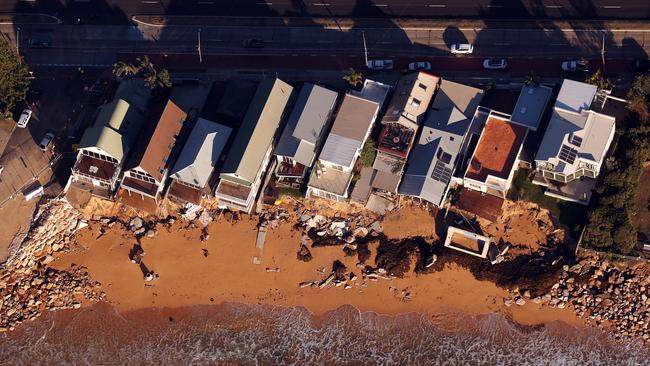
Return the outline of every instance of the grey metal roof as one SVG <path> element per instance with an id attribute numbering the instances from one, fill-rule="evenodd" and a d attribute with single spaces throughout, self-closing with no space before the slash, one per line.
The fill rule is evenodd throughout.
<path id="1" fill-rule="evenodd" d="M 422 198 L 436 205 L 440 205 L 449 182 L 447 176 L 443 174 L 444 179 L 436 179 L 441 171 L 451 173 L 466 134 L 472 122 L 467 116 L 478 116 L 484 112 L 476 112 L 483 95 L 481 90 L 443 80 L 433 103 L 421 132 L 410 154 L 398 191 L 401 194 Z M 450 156 L 448 164 L 439 159 L 442 155 L 439 150 Z"/>
<path id="2" fill-rule="evenodd" d="M 170 175 L 171 178 L 200 187 L 205 187 L 231 133 L 231 128 L 222 125 L 199 117 L 186 142 Z"/>
<path id="3" fill-rule="evenodd" d="M 538 128 L 540 122 L 552 94 L 552 89 L 545 86 L 524 85 L 521 91 L 516 104 L 512 113 L 510 121 L 524 126 L 534 131 Z"/>
<path id="4" fill-rule="evenodd" d="M 306 83 L 297 98 L 295 105 L 276 147 L 274 154 L 277 155 L 291 157 L 299 163 L 310 167 L 316 152 L 316 146 L 323 135 L 323 131 L 335 106 L 338 93 L 310 83 Z"/>
<path id="5" fill-rule="evenodd" d="M 597 87 L 596 86 L 568 79 L 564 79 L 554 107 L 563 109 L 570 112 L 579 113 L 584 109 L 589 109 L 597 91 Z"/>
<path id="6" fill-rule="evenodd" d="M 293 89 L 290 85 L 279 79 L 265 79 L 259 85 L 232 145 L 230 152 L 220 174 L 221 179 L 229 180 L 246 185 L 250 185 L 254 182 L 264 160 L 265 155 L 271 144 Z"/>
<path id="7" fill-rule="evenodd" d="M 355 158 L 356 153 L 360 150 L 373 123 L 378 109 L 378 104 L 349 94 L 345 96 L 329 135 L 318 159 L 343 166 L 350 166 Z"/>

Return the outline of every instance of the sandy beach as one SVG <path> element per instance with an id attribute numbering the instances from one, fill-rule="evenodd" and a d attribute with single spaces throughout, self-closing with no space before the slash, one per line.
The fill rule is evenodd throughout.
<path id="1" fill-rule="evenodd" d="M 310 248 L 314 260 L 305 263 L 296 259 L 302 233 L 285 224 L 269 231 L 259 265 L 253 264 L 253 257 L 260 254 L 255 245 L 257 220 L 243 219 L 234 224 L 222 219 L 210 223 L 207 229 L 210 234 L 209 240 L 200 242 L 201 228 L 186 228 L 187 223 L 179 220 L 168 230 L 160 228 L 155 238 L 141 238 L 141 244 L 145 252 L 143 263 L 161 277 L 153 282 L 145 282 L 140 267 L 130 262 L 129 253 L 136 241 L 132 233 L 126 231 L 118 224 L 101 236 L 97 224 L 76 233 L 81 248 L 60 256 L 51 264 L 57 269 L 67 269 L 72 264 L 87 267 L 90 276 L 101 283 L 109 301 L 121 312 L 151 307 L 173 308 L 202 304 L 218 304 L 228 301 L 286 306 L 301 306 L 318 315 L 348 304 L 362 311 L 373 311 L 383 314 L 397 314 L 415 312 L 434 315 L 445 314 L 484 314 L 500 312 L 521 324 L 536 325 L 558 320 L 580 327 L 583 323 L 571 310 L 545 307 L 530 302 L 523 306 L 505 307 L 502 299 L 510 296 L 507 291 L 488 281 L 477 280 L 469 270 L 458 265 L 448 264 L 440 271 L 419 275 L 410 271 L 405 277 L 391 280 L 369 281 L 362 287 L 360 277 L 349 290 L 342 286 L 322 289 L 298 287 L 301 282 L 322 280 L 325 276 L 316 270 L 323 267 L 328 274 L 335 260 L 339 260 L 351 271 L 359 275 L 356 256 L 345 256 L 340 246 Z M 413 235 L 435 240 L 434 219 L 426 212 L 414 205 L 388 215 L 383 222 L 385 236 L 389 238 L 402 239 Z M 372 253 L 369 263 L 374 264 L 377 243 L 368 245 Z M 267 272 L 266 268 L 279 268 L 279 272 Z M 409 293 L 410 300 L 404 301 L 404 293 Z"/>

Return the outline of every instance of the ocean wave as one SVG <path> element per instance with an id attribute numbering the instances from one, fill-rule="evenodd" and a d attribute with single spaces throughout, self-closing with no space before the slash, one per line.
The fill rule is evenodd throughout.
<path id="1" fill-rule="evenodd" d="M 633 365 L 648 364 L 650 353 L 641 342 L 617 342 L 597 329 L 577 329 L 557 321 L 540 327 L 524 327 L 512 322 L 499 313 L 478 316 L 454 315 L 431 317 L 421 314 L 407 314 L 392 316 L 360 311 L 350 306 L 345 306 L 321 316 L 314 316 L 304 308 L 227 303 L 214 306 L 196 306 L 177 309 L 146 309 L 120 314 L 106 303 L 82 309 L 51 312 L 34 321 L 25 323 L 15 331 L 0 336 L 0 362 L 13 365 L 119 365 L 123 364 L 152 365 L 208 365 L 226 363 L 253 365 L 281 364 L 298 365 L 310 364 L 409 365 L 483 365 Z"/>

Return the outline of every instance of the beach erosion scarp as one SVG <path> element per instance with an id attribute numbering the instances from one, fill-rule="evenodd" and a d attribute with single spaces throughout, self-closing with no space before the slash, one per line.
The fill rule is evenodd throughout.
<path id="1" fill-rule="evenodd" d="M 298 223 L 304 211 L 287 209 L 285 218 L 268 227 L 263 250 L 256 246 L 260 217 L 244 216 L 237 220 L 231 215 L 216 215 L 215 219 L 189 222 L 173 218 L 164 219 L 121 217 L 96 217 L 88 222 L 88 227 L 75 231 L 66 244 L 51 259 L 47 256 L 47 267 L 60 272 L 82 269 L 101 289 L 102 297 L 119 313 L 155 308 L 179 308 L 235 302 L 261 306 L 267 305 L 285 308 L 303 307 L 312 314 L 321 315 L 345 305 L 351 305 L 360 311 L 392 315 L 410 313 L 420 314 L 428 318 L 449 315 L 474 316 L 498 313 L 517 324 L 538 325 L 559 321 L 572 326 L 583 327 L 587 314 L 580 318 L 568 299 L 535 301 L 537 297 L 543 297 L 542 288 L 517 288 L 519 282 L 511 278 L 514 267 L 499 273 L 499 267 L 447 251 L 438 252 L 438 260 L 430 269 L 418 270 L 418 264 L 423 258 L 419 247 L 405 256 L 407 269 L 402 276 L 394 276 L 388 271 L 383 272 L 375 264 L 382 245 L 416 244 L 438 249 L 436 234 L 430 229 L 434 219 L 425 211 L 414 206 L 403 208 L 382 221 L 378 232 L 358 241 L 365 250 L 365 265 L 360 266 L 361 252 L 342 249 L 344 245 L 307 246 L 312 260 L 302 261 L 296 257 L 304 243 L 305 234 Z M 555 269 L 551 268 L 544 286 L 549 292 L 555 282 L 566 281 L 569 272 L 562 269 L 563 263 L 557 263 Z M 303 283 L 321 283 L 335 271 L 341 277 L 322 286 L 299 286 Z M 130 259 L 135 245 L 142 247 L 141 265 L 132 263 Z M 143 271 L 155 272 L 156 276 L 153 281 L 144 281 Z M 410 237 L 393 239 L 391 233 L 409 231 Z M 647 312 L 639 312 L 640 320 L 647 320 Z M 82 302 L 87 306 L 99 299 L 93 298 Z M 76 307 L 76 300 L 67 307 Z M 364 273 L 378 273 L 376 277 Z M 366 221 L 374 224 L 375 218 Z M 427 219 L 431 225 L 422 224 Z"/>

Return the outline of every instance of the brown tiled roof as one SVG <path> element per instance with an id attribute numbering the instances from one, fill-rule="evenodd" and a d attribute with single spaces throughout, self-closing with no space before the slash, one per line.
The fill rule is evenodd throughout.
<path id="1" fill-rule="evenodd" d="M 149 141 L 141 143 L 147 143 L 147 147 L 138 162 L 134 162 L 133 166 L 139 166 L 158 181 L 162 181 L 163 175 L 162 171 L 165 168 L 167 159 L 175 142 L 175 138 L 180 131 L 187 116 L 187 114 L 176 105 L 173 101 L 169 100 L 166 105 L 164 110 Z"/>
<path id="2" fill-rule="evenodd" d="M 518 154 L 521 145 L 526 135 L 526 128 L 495 117 L 490 117 L 487 122 L 466 173 L 466 178 L 484 182 L 489 175 L 507 179 Z"/>

